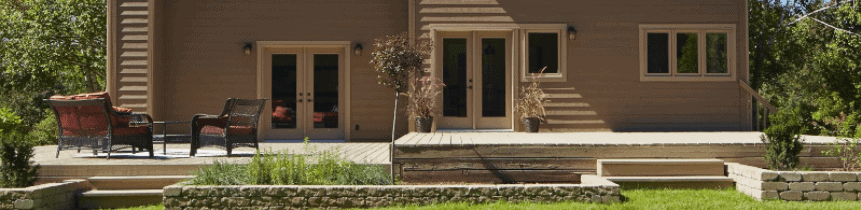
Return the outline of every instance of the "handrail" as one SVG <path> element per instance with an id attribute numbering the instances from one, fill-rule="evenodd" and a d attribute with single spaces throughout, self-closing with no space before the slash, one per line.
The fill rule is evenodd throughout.
<path id="1" fill-rule="evenodd" d="M 756 98 L 756 100 L 763 104 L 764 107 L 768 109 L 771 113 L 777 113 L 777 112 L 776 108 L 761 96 L 748 85 L 748 84 L 741 80 L 739 80 L 739 86 L 741 87 L 750 94 Z"/>

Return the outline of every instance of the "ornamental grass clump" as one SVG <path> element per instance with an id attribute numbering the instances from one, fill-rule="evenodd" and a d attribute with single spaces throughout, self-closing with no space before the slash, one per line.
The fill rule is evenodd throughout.
<path id="1" fill-rule="evenodd" d="M 412 85 L 413 92 L 402 93 L 408 96 L 410 104 L 406 108 L 407 112 L 413 117 L 426 118 L 431 118 L 439 114 L 440 111 L 437 107 L 437 96 L 441 93 L 441 89 L 445 86 L 440 80 L 430 76 L 426 76 L 417 80 Z"/>
<path id="2" fill-rule="evenodd" d="M 538 73 L 534 73 L 530 76 L 532 81 L 530 85 L 521 87 L 521 94 L 522 98 L 517 100 L 515 107 L 515 112 L 520 113 L 521 119 L 536 118 L 546 123 L 545 117 L 546 113 L 544 106 L 547 101 L 547 96 L 540 87 L 540 82 L 537 77 L 548 67 L 544 67 Z"/>
<path id="3" fill-rule="evenodd" d="M 268 151 L 256 153 L 247 165 L 228 163 L 217 161 L 211 166 L 201 169 L 194 178 L 185 183 L 192 185 L 388 185 L 392 183 L 385 167 L 373 165 L 363 165 L 343 159 L 337 149 L 318 152 L 306 143 L 305 149 L 307 154 L 293 154 Z"/>

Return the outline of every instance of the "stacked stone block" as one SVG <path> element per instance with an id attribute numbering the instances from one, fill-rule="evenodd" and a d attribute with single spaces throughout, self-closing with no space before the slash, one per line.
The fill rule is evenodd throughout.
<path id="1" fill-rule="evenodd" d="M 164 209 L 297 209 L 320 208 L 368 208 L 410 204 L 427 205 L 436 203 L 451 202 L 485 203 L 498 201 L 519 202 L 526 201 L 544 203 L 567 201 L 606 203 L 620 202 L 619 186 L 608 181 L 607 183 L 589 184 L 526 184 L 498 185 L 431 185 L 377 186 L 306 186 L 294 185 L 272 186 L 194 186 L 172 185 L 164 188 Z"/>
<path id="2" fill-rule="evenodd" d="M 760 200 L 765 199 L 776 199 L 792 201 L 800 201 L 804 200 L 811 201 L 842 200 L 849 200 L 853 201 L 858 200 L 861 195 L 861 180 L 859 180 L 860 172 L 833 172 L 811 171 L 775 171 L 734 163 L 726 163 L 727 169 L 728 177 L 733 178 L 736 183 L 737 190 L 755 198 Z"/>
<path id="3" fill-rule="evenodd" d="M 85 180 L 68 180 L 58 183 L 51 183 L 38 185 L 25 188 L 10 188 L 0 189 L 0 210 L 15 209 L 48 209 L 53 210 L 76 209 L 76 196 L 82 192 L 91 189 L 90 184 Z"/>

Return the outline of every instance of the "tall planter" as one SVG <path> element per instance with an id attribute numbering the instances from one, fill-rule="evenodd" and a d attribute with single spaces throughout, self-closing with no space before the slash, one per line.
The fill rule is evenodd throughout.
<path id="1" fill-rule="evenodd" d="M 417 117 L 415 118 L 416 122 L 416 131 L 417 131 L 421 133 L 427 133 L 431 132 L 432 125 L 433 121 L 433 117 Z"/>
<path id="2" fill-rule="evenodd" d="M 525 129 L 525 132 L 532 133 L 536 133 L 539 131 L 540 123 L 540 118 L 536 117 L 527 117 L 529 118 L 524 118 L 523 121 Z"/>

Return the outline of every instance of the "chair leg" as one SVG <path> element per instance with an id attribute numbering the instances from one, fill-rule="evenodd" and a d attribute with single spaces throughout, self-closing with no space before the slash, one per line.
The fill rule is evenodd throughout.
<path id="1" fill-rule="evenodd" d="M 229 145 L 226 147 L 227 153 L 227 157 L 231 157 L 232 153 L 232 145 L 227 144 Z"/>
<path id="2" fill-rule="evenodd" d="M 58 158 L 60 153 L 60 147 L 59 145 L 56 153 L 56 157 L 54 158 Z"/>
<path id="3" fill-rule="evenodd" d="M 190 157 L 194 157 L 196 153 L 198 148 L 194 147 L 196 146 L 192 144 L 190 150 Z"/>
<path id="4" fill-rule="evenodd" d="M 154 157 L 153 145 L 151 144 L 150 144 L 146 147 L 148 147 L 149 153 L 149 157 L 152 158 Z"/>

